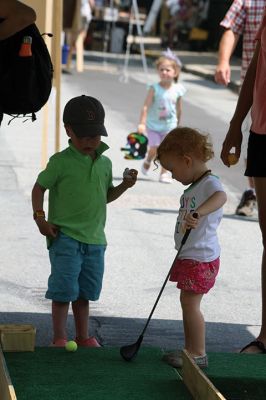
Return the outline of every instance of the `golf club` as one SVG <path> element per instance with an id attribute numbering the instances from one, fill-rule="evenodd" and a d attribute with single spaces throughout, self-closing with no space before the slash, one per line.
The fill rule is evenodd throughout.
<path id="1" fill-rule="evenodd" d="M 138 339 L 134 344 L 127 345 L 120 348 L 120 354 L 125 361 L 130 361 L 136 356 L 139 349 L 143 340 L 144 335 L 147 328 L 151 319 L 155 309 L 158 303 L 162 293 L 170 276 L 171 272 L 172 269 L 175 263 L 175 262 L 179 256 L 183 246 L 184 246 L 191 231 L 191 229 L 187 229 L 182 239 L 181 244 L 176 255 L 174 260 L 167 275 L 160 291 L 153 307 L 148 318 L 144 327 L 141 334 Z M 193 213 L 193 217 L 196 218 L 198 217 L 198 213 Z"/>

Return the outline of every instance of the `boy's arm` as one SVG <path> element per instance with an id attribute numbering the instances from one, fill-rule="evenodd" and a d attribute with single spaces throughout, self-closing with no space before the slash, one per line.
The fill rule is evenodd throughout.
<path id="1" fill-rule="evenodd" d="M 153 101 L 154 94 L 154 90 L 155 89 L 151 88 L 149 90 L 142 109 L 141 111 L 140 120 L 138 127 L 138 133 L 144 133 L 146 128 L 146 125 L 147 113 Z"/>
<path id="2" fill-rule="evenodd" d="M 35 215 L 37 211 L 43 211 L 43 207 L 44 195 L 46 189 L 40 185 L 36 182 L 33 188 L 32 193 L 32 205 L 33 211 Z M 44 213 L 43 216 L 36 216 L 34 217 L 36 223 L 39 229 L 40 233 L 46 236 L 49 236 L 56 237 L 58 229 L 56 226 L 46 221 Z"/>
<path id="3" fill-rule="evenodd" d="M 186 218 L 186 223 L 188 227 L 193 229 L 197 227 L 198 223 L 199 223 L 200 217 L 205 216 L 213 212 L 222 207 L 225 203 L 227 199 L 226 193 L 223 191 L 217 191 L 212 195 L 194 211 L 192 211 L 198 214 L 197 218 L 193 218 L 193 213 L 187 215 Z"/>
<path id="4" fill-rule="evenodd" d="M 107 198 L 107 203 L 109 203 L 115 200 L 121 196 L 126 190 L 135 185 L 137 178 L 137 176 L 138 172 L 134 169 L 129 169 L 131 170 L 126 169 L 123 175 L 123 179 L 122 183 L 115 187 L 111 187 L 108 189 Z"/>
<path id="5" fill-rule="evenodd" d="M 13 35 L 17 32 L 32 24 L 36 21 L 36 14 L 34 10 L 21 2 L 16 0 L 0 0 L 0 18 L 5 19 L 0 25 L 0 40 L 3 40 Z"/>

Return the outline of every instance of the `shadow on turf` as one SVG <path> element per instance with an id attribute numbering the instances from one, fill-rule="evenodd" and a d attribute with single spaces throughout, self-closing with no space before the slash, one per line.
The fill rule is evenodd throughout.
<path id="1" fill-rule="evenodd" d="M 95 316 L 90 318 L 90 334 L 95 335 L 104 346 L 109 346 L 118 347 L 136 342 L 144 326 L 146 319 L 110 317 L 100 316 Z M 229 324 L 223 323 L 207 322 L 206 327 L 207 335 L 206 339 L 208 352 L 238 352 L 240 348 L 255 338 L 248 332 L 248 326 L 243 324 Z M 161 348 L 167 350 L 175 348 L 177 343 L 181 348 L 183 345 L 183 336 L 182 321 L 153 319 L 150 323 L 143 341 L 143 346 L 152 346 Z M 37 329 L 36 342 L 36 346 L 48 346 L 51 342 L 52 338 L 51 325 L 51 315 L 46 313 L 15 313 L 2 312 L 0 315 L 0 323 L 3 324 L 33 324 Z M 69 339 L 74 338 L 74 322 L 73 317 L 71 314 L 68 319 L 68 325 Z"/>

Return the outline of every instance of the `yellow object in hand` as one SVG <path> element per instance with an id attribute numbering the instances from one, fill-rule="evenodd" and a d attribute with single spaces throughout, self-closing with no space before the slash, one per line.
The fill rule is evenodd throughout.
<path id="1" fill-rule="evenodd" d="M 230 165 L 234 165 L 238 162 L 239 158 L 233 153 L 229 153 L 228 156 L 228 161 Z"/>

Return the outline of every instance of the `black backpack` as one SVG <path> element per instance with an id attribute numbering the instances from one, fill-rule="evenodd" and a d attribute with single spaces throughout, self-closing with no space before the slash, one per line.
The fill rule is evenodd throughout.
<path id="1" fill-rule="evenodd" d="M 33 122 L 36 118 L 35 113 L 41 109 L 48 99 L 52 88 L 53 67 L 47 47 L 36 25 L 32 24 L 7 39 L 0 41 L 0 125 L 4 114 L 10 114 L 13 118 L 20 117 L 31 117 Z M 33 55 L 25 58 L 18 55 L 25 36 L 30 36 L 32 40 L 31 50 Z"/>

